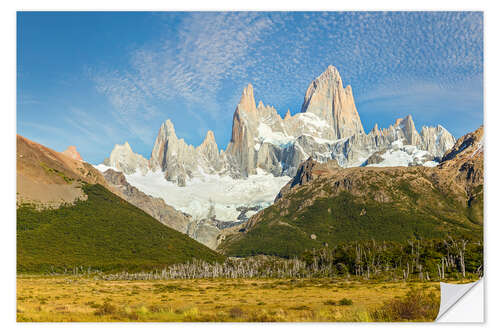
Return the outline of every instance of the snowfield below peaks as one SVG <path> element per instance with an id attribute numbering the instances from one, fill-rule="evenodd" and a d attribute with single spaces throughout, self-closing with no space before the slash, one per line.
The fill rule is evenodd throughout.
<path id="1" fill-rule="evenodd" d="M 400 139 L 392 143 L 391 148 L 380 155 L 382 161 L 378 163 L 374 164 L 369 164 L 369 166 L 374 167 L 390 167 L 399 166 L 422 165 L 428 167 L 435 167 L 439 162 L 434 161 L 427 151 L 419 150 L 416 146 L 410 145 L 403 145 L 403 143 Z"/>
<path id="2" fill-rule="evenodd" d="M 260 123 L 258 127 L 258 136 L 257 138 L 258 142 L 255 147 L 258 151 L 257 144 L 259 148 L 264 143 L 269 143 L 278 146 L 285 147 L 291 144 L 295 139 L 294 137 L 286 135 L 285 133 L 273 131 L 268 125 L 264 123 Z"/>
<path id="3" fill-rule="evenodd" d="M 154 172 L 150 171 L 144 175 L 139 172 L 124 176 L 128 182 L 143 192 L 154 197 L 162 198 L 166 204 L 173 206 L 174 208 L 190 215 L 196 220 L 207 218 L 211 207 L 214 208 L 216 219 L 224 221 L 236 221 L 240 212 L 236 209 L 241 206 L 259 206 L 261 210 L 271 205 L 279 191 L 291 178 L 287 176 L 275 177 L 258 169 L 258 175 L 252 175 L 245 179 L 234 179 L 228 176 L 223 176 L 203 174 L 201 177 L 188 180 L 185 187 L 181 187 L 172 182 L 165 180 L 164 175 L 161 171 Z M 94 167 L 103 172 L 111 167 L 101 164 Z M 256 211 L 248 211 L 245 217 L 250 217 Z"/>

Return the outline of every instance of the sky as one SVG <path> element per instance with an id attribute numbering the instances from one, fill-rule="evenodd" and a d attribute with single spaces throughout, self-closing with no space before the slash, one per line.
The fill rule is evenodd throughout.
<path id="1" fill-rule="evenodd" d="M 411 114 L 419 131 L 423 125 L 434 126 L 441 124 L 457 138 L 483 124 L 483 14 L 479 12 L 17 12 L 17 133 L 61 152 L 69 145 L 75 145 L 84 159 L 97 165 L 108 156 L 115 144 L 129 142 L 133 150 L 149 158 L 159 128 L 165 120 L 172 119 L 177 135 L 190 144 L 200 145 L 208 130 L 213 130 L 219 148 L 224 149 L 230 139 L 233 113 L 247 83 L 253 84 L 256 100 L 275 107 L 283 117 L 289 108 L 292 114 L 299 113 L 308 85 L 330 65 L 337 67 L 345 85 L 351 85 L 358 111 L 366 133 L 378 122 L 379 127 L 388 127 L 398 118 Z"/>

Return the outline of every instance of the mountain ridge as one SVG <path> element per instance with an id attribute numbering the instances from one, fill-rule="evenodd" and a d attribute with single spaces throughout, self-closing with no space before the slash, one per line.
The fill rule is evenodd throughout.
<path id="1" fill-rule="evenodd" d="M 173 123 L 169 119 L 161 125 L 149 160 L 117 144 L 104 164 L 129 174 L 139 170 L 143 173 L 160 170 L 165 174 L 165 179 L 184 186 L 189 179 L 201 177 L 205 174 L 228 175 L 234 178 L 243 178 L 256 174 L 258 168 L 276 176 L 294 176 L 299 164 L 310 157 L 320 161 L 336 159 L 341 167 L 360 166 L 367 162 L 373 154 L 390 149 L 403 151 L 395 163 L 401 163 L 421 165 L 440 159 L 443 153 L 452 146 L 455 141 L 452 135 L 441 126 L 433 127 L 423 127 L 420 133 L 416 130 L 411 115 L 396 120 L 394 124 L 385 129 L 379 129 L 377 125 L 366 135 L 355 104 L 351 85 L 344 88 L 340 74 L 336 68 L 330 65 L 324 72 L 311 82 L 305 94 L 301 111 L 293 115 L 289 112 L 282 118 L 274 107 L 255 102 L 253 87 L 250 83 L 244 88 L 239 102 L 233 115 L 231 138 L 225 150 L 219 150 L 213 132 L 209 131 L 204 141 L 197 147 L 188 144 L 181 138 L 177 137 Z M 387 155 L 389 159 L 395 154 L 378 156 L 378 161 Z M 395 148 L 392 143 L 400 141 L 399 145 Z"/>
<path id="2" fill-rule="evenodd" d="M 103 174 L 86 162 L 56 151 L 18 135 L 17 140 L 17 198 L 16 202 L 17 246 L 17 272 L 61 272 L 78 267 L 106 270 L 145 270 L 163 267 L 168 264 L 187 262 L 195 258 L 210 261 L 219 260 L 223 257 L 170 226 L 182 228 L 187 217 L 169 207 L 160 199 L 148 196 L 128 184 L 121 173 L 114 173 L 110 170 Z M 163 220 L 158 221 L 153 216 Z"/>
<path id="3" fill-rule="evenodd" d="M 244 256 L 262 254 L 290 257 L 301 254 L 305 250 L 316 249 L 345 242 L 366 240 L 405 241 L 410 238 L 442 238 L 447 235 L 462 236 L 475 240 L 482 239 L 483 215 L 483 165 L 484 161 L 483 140 L 483 127 L 459 139 L 445 154 L 444 160 L 435 169 L 421 166 L 405 167 L 365 167 L 341 168 L 332 161 L 321 163 L 310 158 L 301 164 L 297 173 L 280 191 L 273 205 L 255 214 L 243 225 L 239 227 L 240 231 L 226 236 L 219 249 L 229 256 Z"/>

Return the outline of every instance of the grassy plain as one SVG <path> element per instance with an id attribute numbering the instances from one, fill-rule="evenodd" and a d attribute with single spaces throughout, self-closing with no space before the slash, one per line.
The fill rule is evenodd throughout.
<path id="1" fill-rule="evenodd" d="M 391 302 L 406 299 L 410 289 L 423 290 L 425 295 L 434 294 L 431 302 L 432 314 L 415 320 L 433 321 L 439 307 L 439 282 L 414 283 L 400 283 L 345 281 L 338 281 L 326 278 L 318 279 L 216 279 L 129 281 L 108 281 L 86 277 L 64 276 L 41 276 L 19 275 L 17 279 L 17 321 L 74 321 L 78 322 L 109 321 L 282 321 L 366 321 L 383 320 L 387 309 L 395 308 Z M 407 304 L 397 305 L 403 312 L 407 311 Z"/>

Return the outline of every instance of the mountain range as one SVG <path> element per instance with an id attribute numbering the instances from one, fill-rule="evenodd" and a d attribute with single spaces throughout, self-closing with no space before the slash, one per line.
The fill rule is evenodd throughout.
<path id="1" fill-rule="evenodd" d="M 344 87 L 340 74 L 335 67 L 330 66 L 308 86 L 300 112 L 292 116 L 289 110 L 283 119 L 274 107 L 255 102 L 253 88 L 250 83 L 244 90 L 234 113 L 231 138 L 225 151 L 219 149 L 212 131 L 208 131 L 202 144 L 198 148 L 188 144 L 181 138 L 177 137 L 173 123 L 169 119 L 161 125 L 149 160 L 133 152 L 129 144 L 116 145 L 104 164 L 128 174 L 160 170 L 164 175 L 165 179 L 184 187 L 188 180 L 206 175 L 227 175 L 237 179 L 257 174 L 259 169 L 275 176 L 294 176 L 299 164 L 311 157 L 319 162 L 334 159 L 343 167 L 367 165 L 395 166 L 422 165 L 434 166 L 455 141 L 452 135 L 442 126 L 432 127 L 424 127 L 418 132 L 410 115 L 402 119 L 398 119 L 389 128 L 379 129 L 377 124 L 367 135 L 364 129 L 355 105 L 352 88 L 348 86 Z"/>
<path id="2" fill-rule="evenodd" d="M 443 126 L 424 127 L 418 132 L 410 115 L 396 120 L 394 124 L 384 129 L 374 128 L 366 133 L 356 108 L 352 87 L 344 86 L 337 68 L 330 66 L 307 88 L 301 110 L 292 116 L 289 110 L 283 118 L 274 107 L 255 101 L 252 84 L 245 87 L 233 116 L 231 139 L 225 150 L 219 149 L 213 131 L 208 131 L 202 144 L 196 147 L 177 137 L 173 123 L 169 119 L 161 125 L 149 159 L 134 152 L 128 143 L 116 146 L 102 164 L 93 166 L 84 161 L 73 145 L 61 154 L 18 135 L 17 142 L 18 255 L 25 263 L 20 270 L 45 269 L 54 263 L 50 258 L 53 253 L 59 253 L 54 243 L 66 248 L 69 243 L 56 230 L 65 230 L 74 246 L 83 237 L 91 257 L 77 258 L 83 253 L 68 249 L 67 264 L 87 263 L 110 269 L 118 267 L 152 267 L 161 263 L 181 262 L 188 257 L 212 260 L 223 258 L 212 250 L 232 256 L 263 254 L 287 257 L 298 255 L 306 250 L 356 240 L 404 241 L 409 238 L 441 238 L 451 234 L 481 238 L 483 215 L 483 127 L 456 140 Z M 114 266 L 112 252 L 104 239 L 120 241 L 118 266 Z M 64 215 L 82 223 L 67 225 Z M 107 257 L 99 258 L 93 247 L 103 250 Z M 129 253 L 128 247 L 141 247 L 141 253 Z M 35 222 L 46 218 L 48 223 L 41 229 Z M 165 240 L 178 245 L 174 250 Z M 156 238 L 148 233 L 163 235 Z M 136 235 L 127 236 L 132 229 Z M 97 233 L 110 233 L 109 237 Z"/>
<path id="3" fill-rule="evenodd" d="M 442 126 L 431 127 L 425 126 L 418 132 L 410 115 L 396 120 L 394 124 L 382 130 L 376 124 L 370 132 L 366 133 L 356 108 L 352 88 L 343 84 L 340 74 L 335 67 L 329 66 L 321 75 L 311 82 L 305 94 L 301 110 L 292 116 L 289 110 L 283 118 L 274 107 L 255 101 L 253 87 L 250 83 L 244 90 L 234 113 L 231 138 L 225 150 L 219 149 L 213 132 L 209 130 L 203 142 L 197 147 L 188 144 L 176 135 L 174 125 L 169 119 L 161 125 L 149 159 L 134 152 L 128 143 L 115 145 L 109 157 L 96 168 L 103 172 L 110 169 L 123 173 L 128 183 L 148 195 L 163 199 L 165 203 L 189 216 L 190 221 L 176 229 L 189 234 L 196 239 L 213 248 L 220 244 L 223 226 L 243 223 L 255 213 L 271 205 L 279 191 L 296 174 L 301 163 L 311 158 L 318 162 L 336 161 L 341 168 L 364 166 L 410 166 L 415 165 L 436 166 L 445 152 L 455 144 L 455 138 Z"/>
<path id="4" fill-rule="evenodd" d="M 373 240 L 402 242 L 414 238 L 421 239 L 459 237 L 480 241 L 483 235 L 483 164 L 484 158 L 483 127 L 460 138 L 452 148 L 446 152 L 440 164 L 432 168 L 420 166 L 380 168 L 366 167 L 340 168 L 334 160 L 322 164 L 310 158 L 301 164 L 297 173 L 280 191 L 273 205 L 257 213 L 231 233 L 227 233 L 219 249 L 231 256 L 243 256 L 263 254 L 290 257 L 299 255 L 305 251 L 353 241 Z"/>

